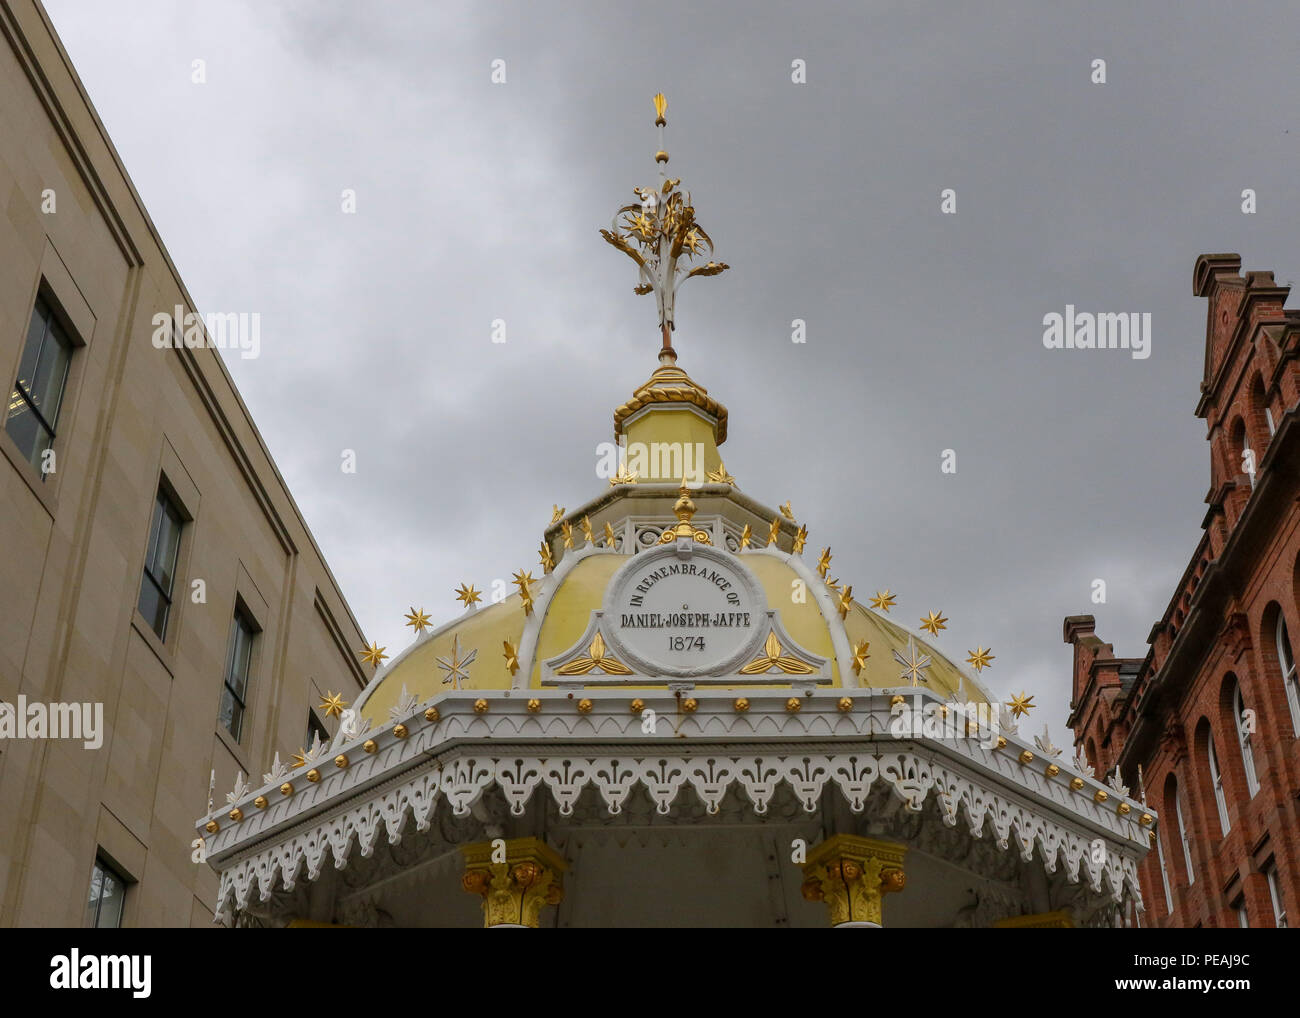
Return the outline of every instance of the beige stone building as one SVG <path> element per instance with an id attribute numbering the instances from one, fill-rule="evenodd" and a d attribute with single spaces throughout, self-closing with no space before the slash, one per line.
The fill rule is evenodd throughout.
<path id="1" fill-rule="evenodd" d="M 196 310 L 43 8 L 33 0 L 0 0 L 0 372 L 9 395 L 0 447 L 0 700 L 12 706 L 0 718 L 0 920 L 4 926 L 205 926 L 211 922 L 218 877 L 194 857 L 194 816 L 204 813 L 213 772 L 219 804 L 240 771 L 260 779 L 277 747 L 302 745 L 326 690 L 353 700 L 366 681 L 355 652 L 363 643 L 360 630 L 221 360 L 213 347 L 158 346 L 154 315 Z"/>

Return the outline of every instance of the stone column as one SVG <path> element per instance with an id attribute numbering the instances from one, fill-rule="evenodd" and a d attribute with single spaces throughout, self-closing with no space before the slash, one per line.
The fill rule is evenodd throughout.
<path id="1" fill-rule="evenodd" d="M 562 874 L 567 867 L 560 855 L 536 837 L 500 839 L 463 846 L 461 850 L 466 860 L 466 870 L 462 878 L 463 890 L 483 897 L 484 928 L 538 928 L 540 911 L 544 905 L 557 905 L 563 898 Z"/>
<path id="2" fill-rule="evenodd" d="M 906 846 L 858 836 L 836 834 L 814 848 L 804 865 L 803 897 L 807 900 L 824 902 L 828 908 L 832 927 L 882 927 L 883 896 L 887 893 L 902 890 L 905 884 L 903 865 Z"/>

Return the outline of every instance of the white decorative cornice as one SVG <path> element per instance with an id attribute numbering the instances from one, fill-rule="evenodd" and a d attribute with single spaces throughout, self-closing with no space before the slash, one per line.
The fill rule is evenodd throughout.
<path id="1" fill-rule="evenodd" d="M 292 892 L 304 863 L 308 880 L 318 879 L 328 849 L 336 869 L 345 868 L 355 845 L 366 858 L 373 852 L 381 826 L 391 844 L 398 843 L 412 818 L 420 831 L 427 830 L 442 799 L 454 815 L 466 815 L 489 787 L 497 785 L 513 813 L 522 815 L 536 790 L 544 785 L 567 817 L 587 785 L 595 787 L 610 814 L 619 813 L 635 785 L 643 786 L 659 813 L 667 815 L 683 788 L 690 787 L 709 812 L 716 812 L 728 791 L 738 784 L 758 815 L 765 813 L 779 786 L 785 784 L 810 814 L 817 810 L 824 790 L 837 789 L 851 809 L 860 813 L 874 784 L 883 781 L 908 810 L 918 812 L 932 793 L 944 823 L 953 828 L 963 821 L 976 839 L 990 829 L 998 848 L 1017 851 L 1026 863 L 1038 853 L 1048 873 L 1062 865 L 1070 883 L 1084 878 L 1091 889 L 1121 902 L 1126 891 L 1140 901 L 1137 865 L 1141 852 L 1103 841 L 1104 857 L 1089 834 L 1061 823 L 1013 793 L 994 789 L 980 775 L 930 760 L 922 747 L 904 743 L 881 754 L 796 751 L 761 755 L 652 753 L 623 756 L 524 756 L 508 753 L 486 756 L 457 751 L 400 781 L 375 790 L 346 809 L 297 828 L 285 838 L 222 860 L 217 920 L 229 922 L 233 909 L 247 909 L 255 884 L 260 901 L 268 901 L 277 888 Z"/>
<path id="2" fill-rule="evenodd" d="M 660 811 L 667 814 L 681 789 L 689 785 L 710 809 L 738 782 L 759 815 L 783 781 L 810 811 L 828 782 L 838 788 L 852 810 L 863 809 L 870 786 L 881 777 L 914 810 L 933 792 L 950 826 L 963 816 L 975 832 L 990 818 L 1000 846 L 1016 848 L 1029 859 L 1036 843 L 1050 871 L 1063 855 L 1072 881 L 1082 863 L 1095 890 L 1104 877 L 1117 898 L 1126 882 L 1137 897 L 1136 862 L 1146 853 L 1153 816 L 1138 804 L 1121 799 L 1095 779 L 1038 759 L 1017 737 L 895 738 L 890 731 L 892 697 L 902 695 L 912 704 L 938 709 L 938 698 L 928 690 L 888 690 L 846 698 L 843 689 L 808 691 L 791 711 L 789 690 L 746 689 L 747 710 L 736 710 L 733 693 L 692 692 L 693 712 L 667 692 L 639 691 L 645 709 L 655 711 L 660 735 L 646 735 L 641 717 L 629 710 L 630 693 L 612 689 L 587 689 L 584 712 L 566 692 L 548 690 L 444 693 L 403 721 L 404 738 L 388 727 L 371 732 L 367 745 L 345 744 L 339 760 L 318 763 L 319 781 L 305 782 L 301 768 L 289 775 L 296 788 L 288 797 L 273 785 L 247 792 L 267 802 L 261 809 L 250 799 L 239 803 L 241 820 L 212 816 L 219 830 L 206 838 L 208 860 L 222 875 L 221 909 L 244 906 L 254 876 L 263 895 L 271 894 L 277 874 L 290 888 L 303 858 L 314 878 L 328 843 L 337 866 L 345 865 L 354 837 L 366 855 L 381 818 L 394 843 L 410 816 L 424 830 L 440 795 L 461 816 L 495 783 L 515 812 L 521 811 L 538 785 L 545 784 L 565 814 L 588 783 L 595 784 L 611 813 L 617 812 L 635 784 L 642 784 Z M 1095 862 L 1091 845 L 1105 845 L 1105 861 Z"/>

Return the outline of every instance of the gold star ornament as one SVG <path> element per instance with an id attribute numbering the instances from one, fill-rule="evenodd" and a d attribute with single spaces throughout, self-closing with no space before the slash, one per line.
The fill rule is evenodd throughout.
<path id="1" fill-rule="evenodd" d="M 521 569 L 513 575 L 513 581 L 518 587 L 521 593 L 527 595 L 530 586 L 535 580 L 530 571 Z"/>
<path id="2" fill-rule="evenodd" d="M 855 675 L 860 675 L 862 670 L 865 666 L 866 661 L 870 656 L 867 652 L 869 648 L 869 641 L 864 641 L 860 643 L 852 646 L 852 667 Z"/>
<path id="3" fill-rule="evenodd" d="M 1022 693 L 1014 695 L 1007 705 L 1010 709 L 1013 716 L 1018 717 L 1027 715 L 1035 705 L 1033 703 L 1033 696 Z"/>
<path id="4" fill-rule="evenodd" d="M 846 585 L 839 595 L 838 611 L 841 619 L 846 618 L 849 611 L 853 603 L 852 596 L 852 585 Z"/>
<path id="5" fill-rule="evenodd" d="M 969 656 L 966 661 L 973 666 L 978 673 L 986 667 L 990 667 L 990 662 L 995 658 L 990 652 L 991 649 L 986 649 L 981 646 L 977 646 L 977 650 L 969 652 Z"/>
<path id="6" fill-rule="evenodd" d="M 783 515 L 788 519 L 792 521 L 795 519 L 792 509 L 791 502 L 788 500 L 787 502 L 779 507 Z"/>
<path id="7" fill-rule="evenodd" d="M 343 701 L 341 694 L 332 693 L 327 690 L 318 708 L 324 712 L 327 717 L 340 717 L 345 709 L 348 705 Z"/>
<path id="8" fill-rule="evenodd" d="M 887 589 L 883 591 L 878 591 L 871 601 L 872 607 L 878 609 L 888 612 L 896 601 L 896 597 Z"/>
<path id="9" fill-rule="evenodd" d="M 817 567 L 817 571 L 820 577 L 825 581 L 832 558 L 830 546 L 822 550 L 819 556 Z"/>
<path id="10" fill-rule="evenodd" d="M 552 552 L 548 542 L 542 541 L 540 547 L 540 561 L 545 573 L 550 573 L 554 567 L 554 560 Z"/>
<path id="11" fill-rule="evenodd" d="M 472 607 L 481 600 L 481 593 L 472 584 L 468 585 L 463 583 L 455 590 L 456 598 L 465 604 L 467 608 Z"/>
<path id="12" fill-rule="evenodd" d="M 415 629 L 418 634 L 422 634 L 426 628 L 431 627 L 431 621 L 429 616 L 424 613 L 422 609 L 417 611 L 413 606 L 405 616 L 406 620 L 405 625 L 409 626 Z"/>
<path id="13" fill-rule="evenodd" d="M 780 516 L 773 518 L 768 538 L 767 545 L 770 546 L 777 544 L 780 531 Z"/>
<path id="14" fill-rule="evenodd" d="M 739 544 L 740 549 L 747 549 L 750 545 L 752 537 L 752 532 L 750 524 L 746 523 L 742 531 Z"/>
<path id="15" fill-rule="evenodd" d="M 929 632 L 933 635 L 937 635 L 939 630 L 946 629 L 946 623 L 948 620 L 939 613 L 931 611 L 926 617 L 922 617 L 920 621 L 921 627 Z"/>
<path id="16" fill-rule="evenodd" d="M 802 554 L 808 535 L 807 526 L 801 525 L 795 535 L 793 541 L 793 552 L 796 554 Z"/>
<path id="17" fill-rule="evenodd" d="M 512 676 L 516 674 L 520 666 L 516 649 L 507 639 L 504 643 L 504 653 L 506 666 Z"/>
<path id="18" fill-rule="evenodd" d="M 559 521 L 562 517 L 565 511 L 564 507 L 559 507 L 558 504 L 553 504 L 553 514 L 550 522 L 553 524 Z"/>
<path id="19" fill-rule="evenodd" d="M 363 662 L 372 666 L 372 668 L 377 668 L 388 656 L 385 652 L 385 648 L 379 647 L 374 641 L 359 653 Z"/>

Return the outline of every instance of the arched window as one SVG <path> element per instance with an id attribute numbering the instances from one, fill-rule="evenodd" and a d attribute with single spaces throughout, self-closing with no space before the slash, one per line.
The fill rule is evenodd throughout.
<path id="1" fill-rule="evenodd" d="M 1158 858 L 1166 908 L 1166 914 L 1172 914 L 1173 908 L 1169 876 L 1158 828 L 1156 832 L 1155 850 Z"/>
<path id="2" fill-rule="evenodd" d="M 1230 822 L 1228 816 L 1221 772 L 1215 749 L 1213 735 L 1208 734 L 1206 746 L 1210 773 L 1215 801 L 1222 834 L 1226 835 L 1230 829 Z"/>
<path id="3" fill-rule="evenodd" d="M 1190 844 L 1181 806 L 1181 798 L 1175 786 L 1174 795 L 1175 813 L 1179 836 L 1181 841 L 1184 860 L 1188 878 L 1188 886 L 1194 885 L 1195 874 L 1190 851 Z"/>
<path id="4" fill-rule="evenodd" d="M 1259 789 L 1252 749 L 1251 740 L 1255 726 L 1253 710 L 1247 714 L 1239 683 L 1234 690 L 1233 705 L 1234 722 L 1241 751 L 1247 786 L 1249 795 L 1253 798 Z"/>
<path id="5" fill-rule="evenodd" d="M 1249 432 L 1244 423 L 1239 419 L 1234 429 L 1235 440 L 1234 445 L 1239 456 L 1238 467 L 1241 472 L 1248 475 L 1252 489 L 1255 485 L 1257 472 L 1256 453 L 1252 450 Z"/>
<path id="6" fill-rule="evenodd" d="M 1297 666 L 1283 614 L 1279 609 L 1276 625 L 1276 636 L 1278 659 L 1292 722 L 1294 736 L 1300 737 L 1300 680 L 1297 675 Z"/>
<path id="7" fill-rule="evenodd" d="M 1262 869 L 1266 877 L 1276 926 L 1278 928 L 1286 928 L 1288 924 L 1277 875 L 1275 861 L 1271 858 Z"/>

